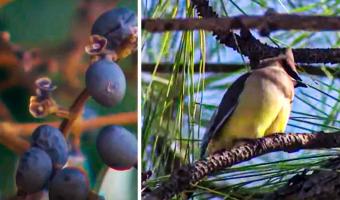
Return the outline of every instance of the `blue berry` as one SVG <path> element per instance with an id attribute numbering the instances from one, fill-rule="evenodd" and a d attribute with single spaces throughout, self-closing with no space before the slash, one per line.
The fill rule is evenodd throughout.
<path id="1" fill-rule="evenodd" d="M 125 170 L 130 168 L 137 163 L 137 141 L 135 136 L 126 129 L 122 127 L 118 126 L 107 126 L 102 129 L 99 134 L 97 138 L 96 144 L 97 150 L 104 163 L 110 167 L 117 170 Z"/>
<path id="2" fill-rule="evenodd" d="M 88 196 L 89 192 L 89 183 L 85 173 L 76 168 L 73 168 L 69 167 L 58 171 L 56 173 L 52 179 L 49 184 L 49 200 L 86 200 Z"/>
<path id="3" fill-rule="evenodd" d="M 35 147 L 31 147 L 28 151 L 24 153 L 20 159 L 16 174 L 16 184 L 19 191 L 23 191 L 27 193 L 34 193 L 39 191 L 43 189 L 46 185 L 52 173 L 52 163 L 50 158 L 47 153 L 40 149 Z"/>
<path id="4" fill-rule="evenodd" d="M 125 94 L 126 86 L 126 80 L 124 74 L 118 65 L 114 62 L 106 58 L 102 58 L 97 61 L 91 64 L 87 70 L 85 80 L 87 89 L 90 95 L 99 103 L 104 106 L 111 107 L 115 105 L 120 102 L 123 98 Z"/>
<path id="5" fill-rule="evenodd" d="M 94 35 L 100 35 L 105 37 L 108 41 L 107 48 L 113 50 L 120 46 L 123 41 L 131 34 L 131 27 L 137 26 L 136 14 L 132 11 L 126 8 L 115 8 L 104 13 L 100 16 L 98 18 L 93 25 L 91 33 Z"/>
<path id="6" fill-rule="evenodd" d="M 35 129 L 32 135 L 32 146 L 37 147 L 45 151 L 51 158 L 54 167 L 58 168 L 64 166 L 67 161 L 68 151 L 67 143 L 66 142 L 60 130 L 54 127 L 47 125 L 42 125 Z"/>

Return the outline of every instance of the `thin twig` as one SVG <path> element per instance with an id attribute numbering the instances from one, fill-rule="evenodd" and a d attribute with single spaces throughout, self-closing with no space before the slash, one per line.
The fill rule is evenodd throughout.
<path id="1" fill-rule="evenodd" d="M 1 101 L 0 102 L 0 118 L 2 118 L 4 120 L 8 121 L 12 121 L 13 119 L 13 118 L 10 112 L 5 104 Z"/>
<path id="2" fill-rule="evenodd" d="M 110 115 L 102 116 L 86 120 L 81 120 L 79 124 L 76 124 L 83 130 L 87 130 L 99 128 L 106 125 L 122 125 L 133 124 L 137 123 L 137 112 L 127 112 L 123 113 L 119 113 Z M 12 132 L 13 135 L 19 136 L 26 137 L 31 135 L 34 129 L 35 129 L 43 123 L 14 123 L 2 122 L 1 124 L 0 122 L 0 127 L 4 124 L 8 124 L 8 126 L 13 127 L 15 127 L 15 131 Z M 47 124 L 57 128 L 60 123 L 61 122 L 55 121 L 53 122 L 45 122 L 42 124 Z M 1 137 L 2 133 L 0 130 L 0 135 Z"/>
<path id="3" fill-rule="evenodd" d="M 1 143 L 20 155 L 22 153 L 26 151 L 30 146 L 29 142 L 21 137 L 26 137 L 31 136 L 33 130 L 39 126 L 43 123 L 20 123 L 4 122 L 0 122 L 0 143 Z M 72 127 L 83 131 L 93 129 L 99 128 L 106 125 L 122 125 L 133 124 L 137 123 L 137 112 L 128 112 L 124 113 L 120 113 L 111 115 L 97 117 L 92 119 L 85 120 L 81 120 Z M 42 124 L 47 124 L 58 128 L 59 122 L 45 122 Z"/>
<path id="4" fill-rule="evenodd" d="M 26 151 L 30 146 L 29 142 L 22 138 L 17 136 L 14 134 L 13 133 L 17 131 L 16 127 L 15 126 L 11 126 L 11 123 L 4 123 L 4 122 L 0 124 L 0 142 L 7 146 L 9 149 L 16 153 L 20 155 Z"/>

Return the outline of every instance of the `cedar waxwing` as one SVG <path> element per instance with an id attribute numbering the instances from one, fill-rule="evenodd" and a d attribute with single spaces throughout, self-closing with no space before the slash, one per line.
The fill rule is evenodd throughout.
<path id="1" fill-rule="evenodd" d="M 219 151 L 231 149 L 237 142 L 249 139 L 262 137 L 266 135 L 280 132 L 284 132 L 288 121 L 291 110 L 295 87 L 308 87 L 302 81 L 298 74 L 295 66 L 293 54 L 291 49 L 287 49 L 285 55 L 281 55 L 277 57 L 262 60 L 256 69 L 241 76 L 233 83 L 224 95 L 216 113 L 212 118 L 203 139 L 201 149 L 201 157 L 204 157 L 206 151 L 210 155 Z"/>

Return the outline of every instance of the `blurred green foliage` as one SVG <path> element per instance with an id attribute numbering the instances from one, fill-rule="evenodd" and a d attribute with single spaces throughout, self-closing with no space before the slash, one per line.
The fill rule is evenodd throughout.
<path id="1" fill-rule="evenodd" d="M 37 46 L 46 44 L 51 45 L 55 45 L 68 38 L 70 29 L 75 12 L 77 3 L 77 1 L 61 0 L 56 1 L 34 0 L 18 0 L 10 3 L 0 10 L 0 18 L 1 22 L 0 29 L 5 30 L 11 33 L 12 40 L 13 42 L 31 46 Z"/>

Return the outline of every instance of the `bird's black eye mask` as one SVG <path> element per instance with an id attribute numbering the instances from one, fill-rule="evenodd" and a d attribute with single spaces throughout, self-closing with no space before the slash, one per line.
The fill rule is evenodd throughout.
<path id="1" fill-rule="evenodd" d="M 296 65 L 293 63 L 288 61 L 288 57 L 285 55 L 278 55 L 280 56 L 264 59 L 260 61 L 260 65 L 264 66 L 266 64 L 264 63 L 276 62 L 276 61 L 280 62 L 284 69 L 290 77 L 291 77 L 296 81 L 295 88 L 298 87 L 307 87 L 307 86 L 303 81 L 297 72 L 293 70 L 294 69 L 292 68 L 296 66 L 291 66 L 292 65 Z"/>
<path id="2" fill-rule="evenodd" d="M 290 65 L 290 63 L 286 61 L 288 60 L 286 59 L 285 59 L 281 61 L 284 68 L 288 75 L 290 76 L 296 81 L 295 88 L 300 87 L 307 87 L 307 86 L 303 81 L 296 71 L 294 71 Z"/>

